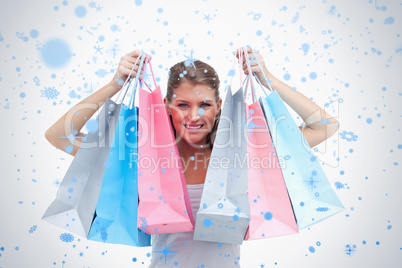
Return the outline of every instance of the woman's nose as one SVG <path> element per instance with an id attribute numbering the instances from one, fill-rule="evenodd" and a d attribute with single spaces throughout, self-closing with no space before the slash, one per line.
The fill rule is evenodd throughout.
<path id="1" fill-rule="evenodd" d="M 189 115 L 188 120 L 191 121 L 195 121 L 199 120 L 200 116 L 199 111 L 197 109 L 193 109 Z"/>

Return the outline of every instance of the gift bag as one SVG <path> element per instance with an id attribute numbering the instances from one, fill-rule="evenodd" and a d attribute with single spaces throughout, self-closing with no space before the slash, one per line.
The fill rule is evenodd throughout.
<path id="1" fill-rule="evenodd" d="M 250 83 L 252 102 L 249 106 L 246 101 L 247 152 L 249 157 L 248 178 L 248 194 L 250 206 L 250 220 L 245 240 L 249 240 L 280 236 L 298 233 L 297 225 L 278 159 L 263 112 L 254 92 L 254 84 L 250 75 L 246 78 Z M 252 73 L 247 55 L 245 57 L 246 65 L 250 74 Z M 242 58 L 245 50 L 241 49 L 240 62 L 243 62 Z M 247 83 L 245 93 L 245 100 L 249 88 Z"/>
<path id="2" fill-rule="evenodd" d="M 150 246 L 150 236 L 141 231 L 137 228 L 138 204 L 138 183 L 137 160 L 137 139 L 138 117 L 138 107 L 134 107 L 136 89 L 140 72 L 138 72 L 136 78 L 132 84 L 132 93 L 130 97 L 130 102 L 128 105 L 120 104 L 122 106 L 117 126 L 117 128 L 105 167 L 106 167 L 96 208 L 96 215 L 89 234 L 88 239 L 98 241 L 136 246 Z M 139 68 L 142 69 L 142 64 L 145 54 L 142 54 L 142 58 Z M 121 103 L 125 100 L 123 96 Z"/>
<path id="3" fill-rule="evenodd" d="M 269 96 L 256 75 L 255 76 L 262 89 L 265 96 L 260 97 L 259 101 L 264 113 L 278 158 L 285 161 L 281 162 L 281 168 L 296 219 L 298 229 L 305 228 L 321 221 L 343 210 L 344 208 L 340 200 L 332 189 L 328 180 L 319 163 L 299 128 L 296 124 L 276 90 L 271 89 L 270 82 L 263 72 L 263 74 L 268 87 L 271 91 Z M 262 69 L 255 53 L 252 49 L 255 59 L 260 69 Z"/>
<path id="4" fill-rule="evenodd" d="M 87 237 L 92 223 L 105 168 L 104 163 L 107 159 L 110 147 L 109 146 L 114 137 L 116 122 L 116 117 L 119 115 L 121 106 L 109 99 L 107 99 L 99 114 L 97 121 L 98 130 L 91 132 L 85 137 L 70 166 L 59 186 L 56 198 L 48 208 L 42 218 L 44 220 L 60 227 L 68 231 L 82 236 Z"/>
<path id="5" fill-rule="evenodd" d="M 167 109 L 163 102 L 160 87 L 156 85 L 155 79 L 149 62 L 150 72 L 155 84 L 155 90 L 149 92 L 141 87 L 139 90 L 139 114 L 140 118 L 139 125 L 138 156 L 138 187 L 139 191 L 138 224 L 138 228 L 148 234 L 159 234 L 179 232 L 188 232 L 194 230 L 194 222 L 187 188 L 181 161 L 175 140 Z"/>
<path id="6" fill-rule="evenodd" d="M 302 229 L 319 222 L 343 210 L 344 208 L 341 202 L 331 187 L 328 179 L 323 171 L 319 162 L 313 154 L 312 151 L 299 128 L 294 121 L 278 93 L 275 90 L 266 97 L 261 97 L 260 102 L 265 114 L 278 157 L 280 157 L 285 160 L 281 170 L 283 174 L 296 218 L 298 228 Z"/>
<path id="7" fill-rule="evenodd" d="M 242 89 L 238 90 L 233 96 L 230 87 L 228 87 L 224 105 L 217 131 L 207 171 L 200 207 L 197 213 L 194 236 L 194 240 L 199 240 L 226 243 L 242 244 L 248 225 L 250 214 L 247 192 L 247 164 L 245 160 L 247 149 L 247 145 L 245 139 L 245 104 Z"/>

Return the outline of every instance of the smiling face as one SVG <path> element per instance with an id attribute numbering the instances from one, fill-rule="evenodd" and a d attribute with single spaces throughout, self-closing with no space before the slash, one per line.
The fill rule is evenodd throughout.
<path id="1" fill-rule="evenodd" d="M 172 118 L 173 126 L 176 130 L 176 134 L 182 137 L 187 142 L 190 144 L 199 145 L 205 145 L 207 142 L 207 136 L 211 131 L 215 121 L 216 116 L 221 109 L 222 99 L 217 102 L 215 96 L 215 89 L 211 89 L 208 85 L 202 84 L 194 84 L 187 82 L 182 82 L 178 87 L 173 90 L 173 97 L 170 104 L 165 97 L 165 104 L 169 104 L 168 106 Z"/>

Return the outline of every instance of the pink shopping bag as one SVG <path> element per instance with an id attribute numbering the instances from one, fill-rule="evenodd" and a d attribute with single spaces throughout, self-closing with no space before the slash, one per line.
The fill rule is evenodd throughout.
<path id="1" fill-rule="evenodd" d="M 163 102 L 160 87 L 156 85 L 151 66 L 148 59 L 147 60 L 156 89 L 151 92 L 140 87 L 139 94 L 139 113 L 138 168 L 138 187 L 139 195 L 138 218 L 138 228 L 148 234 L 157 234 L 181 232 L 188 232 L 194 230 L 194 221 L 182 166 L 181 162 L 167 110 Z"/>
<path id="2" fill-rule="evenodd" d="M 263 112 L 259 103 L 254 96 L 254 88 L 251 76 L 249 76 L 253 104 L 246 105 L 247 150 L 249 159 L 248 177 L 249 179 L 248 193 L 250 208 L 250 220 L 248 229 L 245 236 L 245 240 L 249 240 L 280 236 L 298 233 L 298 229 L 279 162 Z M 248 57 L 245 57 L 247 66 L 250 74 L 252 73 L 249 67 Z M 245 96 L 245 100 L 248 87 L 246 85 Z"/>

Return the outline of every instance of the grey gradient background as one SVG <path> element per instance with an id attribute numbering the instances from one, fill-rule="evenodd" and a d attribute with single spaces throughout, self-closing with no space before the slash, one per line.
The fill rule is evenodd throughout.
<path id="1" fill-rule="evenodd" d="M 88 97 L 90 84 L 95 91 L 111 80 L 113 73 L 101 78 L 94 73 L 102 68 L 108 71 L 116 66 L 120 56 L 139 47 L 153 54 L 154 71 L 164 92 L 167 79 L 167 68 L 189 55 L 192 48 L 196 57 L 209 63 L 217 69 L 223 88 L 232 81 L 227 72 L 234 66 L 231 51 L 248 44 L 261 51 L 271 72 L 282 80 L 287 73 L 292 76 L 287 82 L 321 106 L 333 101 L 327 110 L 340 121 L 341 126 L 338 133 L 316 149 L 327 176 L 346 208 L 343 212 L 296 235 L 248 242 L 242 246 L 240 264 L 244 267 L 398 267 L 402 264 L 401 169 L 401 101 L 402 45 L 400 16 L 402 9 L 402 1 L 359 0 L 355 1 L 295 1 L 150 1 L 114 1 L 96 0 L 95 4 L 104 7 L 99 11 L 90 7 L 90 1 L 45 1 L 17 1 L 3 0 L 0 4 L 0 98 L 1 137 L 0 222 L 0 267 L 148 267 L 150 248 L 138 248 L 93 242 L 74 235 L 74 242 L 62 242 L 59 237 L 64 231 L 41 220 L 42 215 L 56 194 L 58 181 L 62 179 L 73 158 L 52 147 L 44 138 L 45 130 L 79 100 L 69 93 L 73 90 L 83 98 Z M 56 37 L 67 41 L 74 55 L 61 69 L 51 69 L 42 59 L 37 47 Z M 40 96 L 45 87 L 53 87 L 61 93 L 54 101 Z M 86 17 L 80 18 L 73 13 L 78 5 L 86 6 Z M 33 39 L 29 34 L 32 29 L 38 30 L 39 36 Z M 29 38 L 26 42 L 16 36 L 18 32 Z M 306 54 L 302 49 L 304 42 L 311 47 Z M 93 48 L 99 44 L 103 48 L 102 55 Z M 120 31 L 114 32 L 110 29 L 113 24 L 118 25 Z M 336 189 L 335 182 L 343 183 L 344 188 Z M 317 72 L 316 80 L 309 77 L 311 72 Z M 384 23 L 390 16 L 395 20 L 390 24 Z M 40 86 L 35 85 L 34 76 L 40 79 Z M 112 50 L 114 45 L 119 50 L 115 56 Z M 238 80 L 233 79 L 232 85 L 237 88 Z M 102 43 L 98 38 L 101 34 L 106 38 Z M 33 226 L 38 226 L 34 232 L 28 232 Z M 300 125 L 301 121 L 293 111 L 296 120 Z M 373 120 L 371 124 L 366 123 L 367 117 Z M 209 14 L 212 19 L 208 22 L 205 18 Z M 309 247 L 314 247 L 314 253 L 310 252 Z"/>

